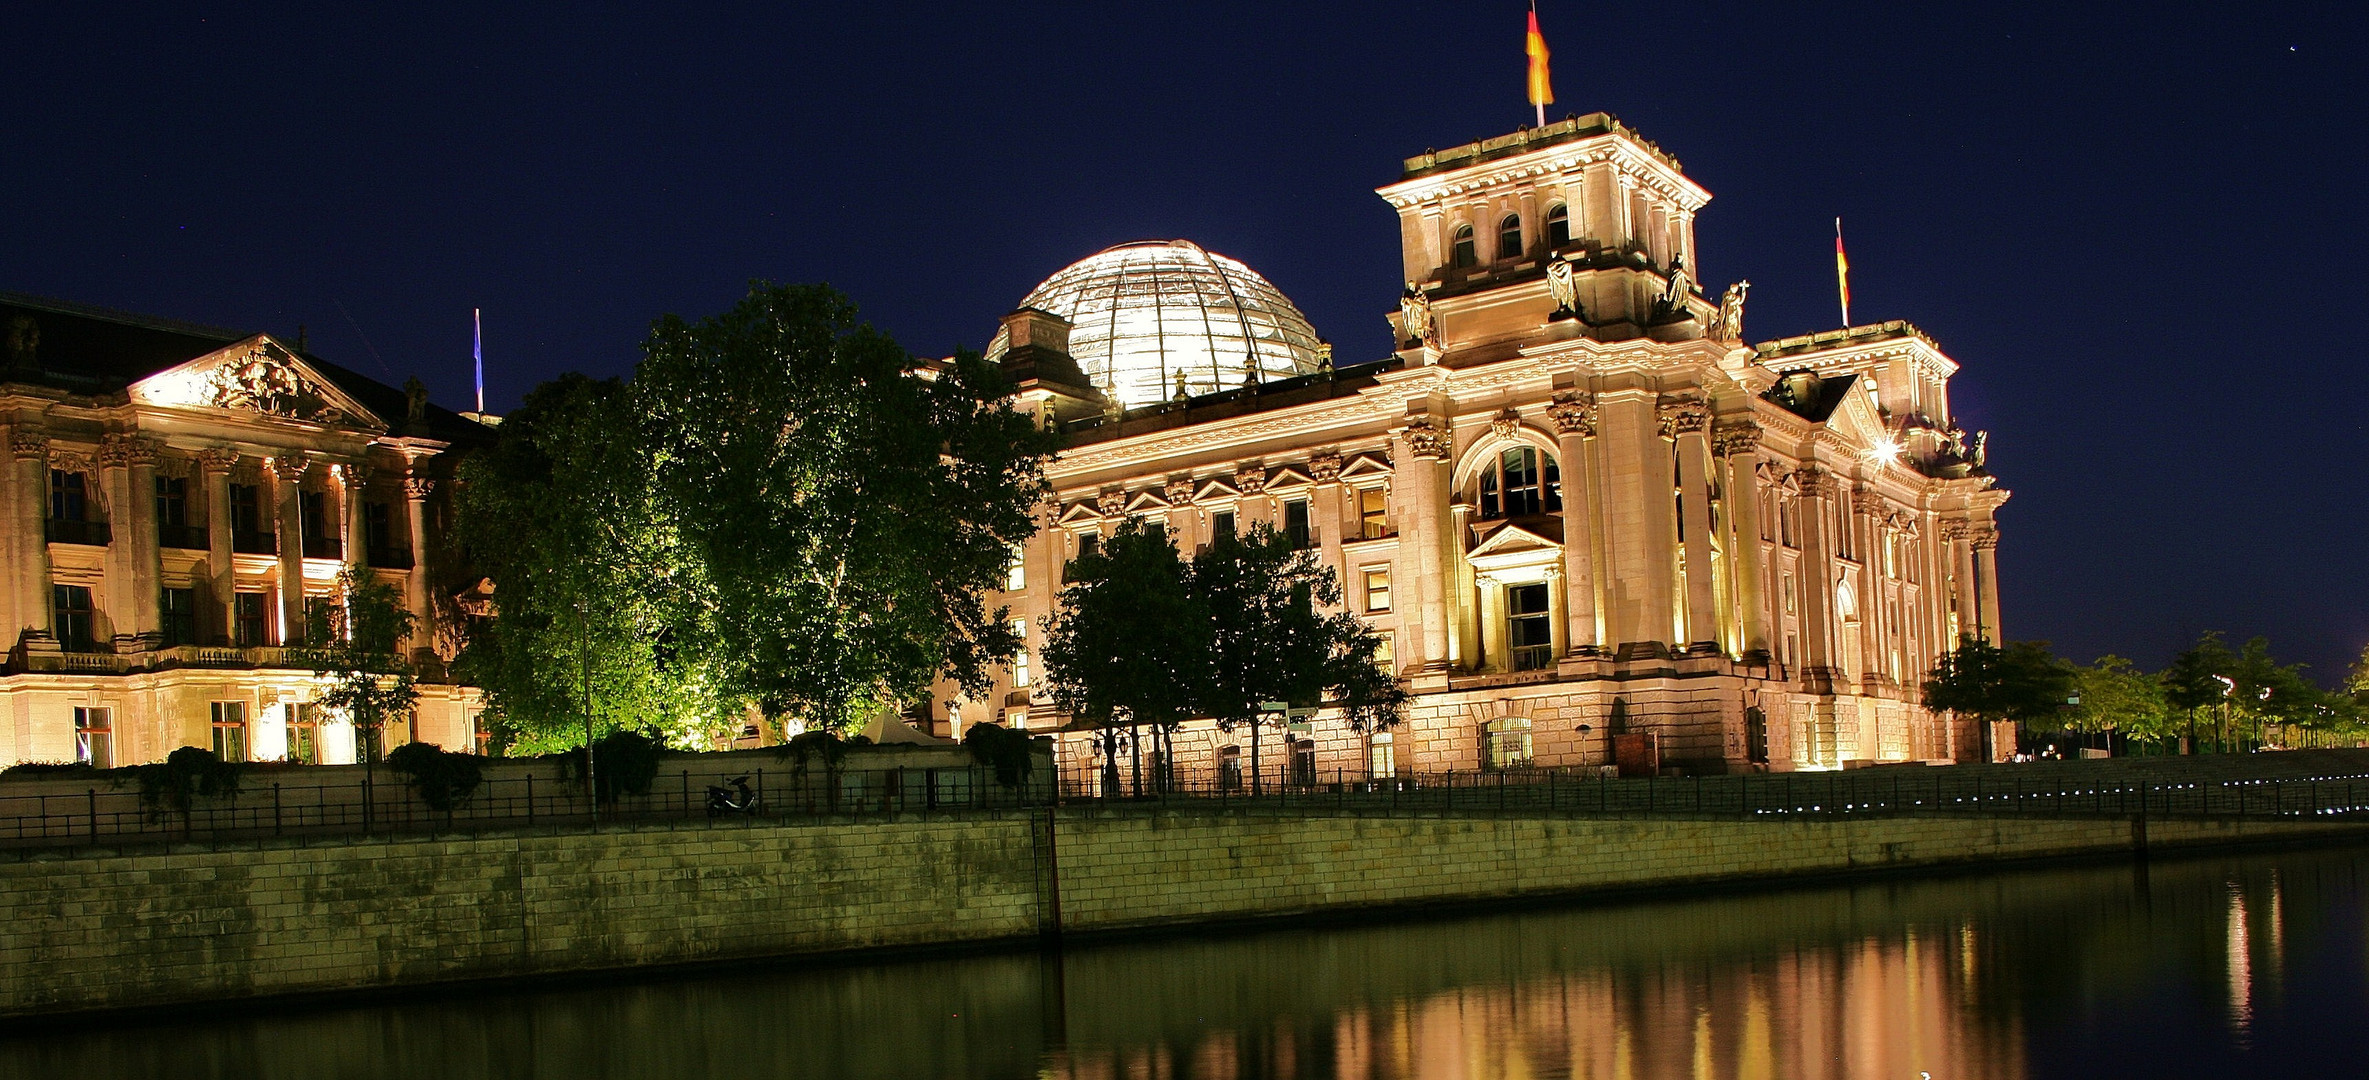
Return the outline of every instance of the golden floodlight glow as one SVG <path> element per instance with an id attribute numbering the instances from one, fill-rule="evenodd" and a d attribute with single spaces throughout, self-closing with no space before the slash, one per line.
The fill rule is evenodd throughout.
<path id="1" fill-rule="evenodd" d="M 1869 449 L 1865 455 L 1870 462 L 1878 465 L 1897 463 L 1905 449 L 1901 444 L 1892 438 L 1886 437 L 1878 439 Z"/>

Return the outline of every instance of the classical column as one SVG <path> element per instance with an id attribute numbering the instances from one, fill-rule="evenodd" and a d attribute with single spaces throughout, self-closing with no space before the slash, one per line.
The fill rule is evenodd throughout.
<path id="1" fill-rule="evenodd" d="M 133 617 L 129 627 L 119 623 L 116 629 L 119 639 L 128 631 L 141 636 L 151 648 L 162 644 L 160 521 L 156 513 L 156 466 L 162 447 L 153 438 L 127 437 L 118 445 L 128 473 L 128 493 L 114 510 L 113 546 L 126 549 L 125 563 L 130 572 L 126 579 L 131 594 L 127 608 Z"/>
<path id="2" fill-rule="evenodd" d="M 310 466 L 310 459 L 302 453 L 291 453 L 272 459 L 278 552 L 281 620 L 278 644 L 284 645 L 301 642 L 306 632 L 303 566 L 303 536 L 301 516 L 301 482 Z"/>
<path id="3" fill-rule="evenodd" d="M 1962 519 L 1944 522 L 1943 531 L 1949 559 L 1951 610 L 1957 615 L 1957 633 L 1944 650 L 1955 649 L 1966 636 L 1988 637 L 1983 631 L 1979 605 L 1979 582 L 1975 571 L 1976 561 L 1971 543 L 1972 527 Z"/>
<path id="4" fill-rule="evenodd" d="M 358 578 L 369 565 L 366 547 L 367 529 L 365 496 L 374 471 L 367 464 L 346 462 L 337 468 L 342 484 L 341 496 L 343 513 L 343 554 L 345 565 Z"/>
<path id="5" fill-rule="evenodd" d="M 238 451 L 228 447 L 217 447 L 202 451 L 198 457 L 202 478 L 208 546 L 208 567 L 217 623 L 215 628 L 224 643 L 236 643 L 235 576 L 230 495 L 230 478 L 239 460 Z"/>
<path id="6" fill-rule="evenodd" d="M 48 492 L 48 440 L 40 430 L 18 427 L 11 432 L 13 515 L 9 536 L 13 543 L 10 561 L 14 569 L 8 581 L 11 612 L 5 646 L 13 647 L 27 630 L 47 637 L 51 628 L 50 569 L 45 528 Z"/>
<path id="7" fill-rule="evenodd" d="M 1266 493 L 1266 467 L 1262 461 L 1250 460 L 1238 464 L 1235 476 L 1236 484 L 1240 492 L 1237 528 L 1246 534 L 1253 524 L 1264 523 L 1280 531 L 1281 524 L 1275 511 L 1274 499 Z"/>
<path id="8" fill-rule="evenodd" d="M 1604 457 L 1602 504 L 1606 561 L 1602 576 L 1606 605 L 1606 647 L 1650 641 L 1679 645 L 1674 625 L 1677 545 L 1671 487 L 1671 446 L 1658 434 L 1655 393 L 1647 388 L 1600 392 L 1596 397 L 1600 437 L 1594 441 Z"/>
<path id="9" fill-rule="evenodd" d="M 1764 568 L 1761 544 L 1760 497 L 1756 467 L 1761 428 L 1747 416 L 1721 421 L 1714 429 L 1714 450 L 1727 466 L 1728 474 L 1725 497 L 1731 529 L 1729 544 L 1740 633 L 1738 637 L 1742 653 L 1770 652 L 1772 635 L 1764 593 Z"/>
<path id="10" fill-rule="evenodd" d="M 1994 645 L 2000 645 L 2004 639 L 2001 625 L 1995 553 L 1999 537 L 1996 528 L 1986 526 L 1978 528 L 1969 538 L 1979 582 L 1979 600 L 1978 619 L 1981 634 Z"/>
<path id="11" fill-rule="evenodd" d="M 1679 497 L 1683 527 L 1680 541 L 1684 555 L 1685 578 L 1686 643 L 1690 646 L 1708 645 L 1716 649 L 1720 633 L 1709 504 L 1710 450 L 1706 428 L 1710 414 L 1702 397 L 1685 396 L 1664 403 L 1659 412 L 1664 433 L 1674 440 L 1678 463 Z"/>
<path id="12" fill-rule="evenodd" d="M 1309 508 L 1309 522 L 1319 546 L 1322 565 L 1332 568 L 1343 585 L 1343 610 L 1362 612 L 1362 578 L 1353 582 L 1351 570 L 1344 564 L 1341 547 L 1345 527 L 1342 499 L 1343 487 L 1339 479 L 1343 460 L 1338 452 L 1329 450 L 1314 455 L 1310 462 L 1311 478 L 1315 481 Z"/>
<path id="13" fill-rule="evenodd" d="M 1801 490 L 1797 500 L 1796 517 L 1801 553 L 1796 587 L 1802 633 L 1800 667 L 1830 668 L 1834 666 L 1833 644 L 1838 633 L 1832 619 L 1832 601 L 1835 584 L 1835 571 L 1829 534 L 1833 527 L 1827 501 L 1834 482 L 1831 474 L 1807 464 L 1795 473 Z"/>
<path id="14" fill-rule="evenodd" d="M 1420 633 L 1414 652 L 1418 671 L 1443 674 L 1449 667 L 1446 552 L 1450 525 L 1447 512 L 1446 469 L 1452 435 L 1445 426 L 1425 416 L 1411 419 L 1399 433 L 1405 450 L 1396 469 L 1397 482 L 1392 485 L 1392 495 L 1400 504 L 1394 515 L 1402 524 L 1400 531 L 1401 560 L 1412 553 L 1412 575 L 1403 572 L 1394 578 L 1394 592 L 1400 580 L 1411 578 L 1413 602 L 1402 616 L 1400 626 Z M 1415 625 L 1408 628 L 1409 615 Z"/>
<path id="15" fill-rule="evenodd" d="M 429 545 L 427 535 L 427 499 L 435 491 L 436 479 L 414 471 L 405 478 L 407 520 L 412 566 L 406 574 L 406 603 L 414 618 L 413 650 L 432 647 L 434 622 L 428 590 L 429 578 Z M 1056 535 L 1055 566 L 1061 562 Z"/>
<path id="16" fill-rule="evenodd" d="M 1592 657 L 1601 651 L 1595 565 L 1599 529 L 1589 437 L 1595 434 L 1594 404 L 1583 393 L 1568 391 L 1556 395 L 1547 411 L 1557 427 L 1563 507 L 1563 535 L 1567 655 Z"/>
<path id="17" fill-rule="evenodd" d="M 1181 556 L 1189 560 L 1192 556 L 1197 542 L 1197 512 L 1194 505 L 1194 485 L 1190 475 L 1178 475 L 1167 479 L 1163 492 L 1169 504 L 1166 525 L 1169 538 L 1177 547 Z M 1058 584 L 1058 578 L 1047 579 Z"/>

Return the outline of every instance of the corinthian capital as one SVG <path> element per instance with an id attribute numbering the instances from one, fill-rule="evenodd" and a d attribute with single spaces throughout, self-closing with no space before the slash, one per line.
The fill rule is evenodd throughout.
<path id="1" fill-rule="evenodd" d="M 310 457 L 301 453 L 291 453 L 272 458 L 272 470 L 282 482 L 293 483 L 301 481 L 312 465 Z"/>
<path id="2" fill-rule="evenodd" d="M 405 477 L 404 481 L 407 493 L 411 498 L 424 500 L 434 493 L 439 482 L 433 477 L 422 474 L 412 474 Z"/>
<path id="3" fill-rule="evenodd" d="M 37 429 L 25 428 L 17 428 L 12 430 L 10 437 L 10 445 L 12 456 L 15 460 L 37 460 L 48 455 L 49 440 L 43 432 Z"/>
<path id="4" fill-rule="evenodd" d="M 199 451 L 197 458 L 202 467 L 211 471 L 227 473 L 234 469 L 240 462 L 241 455 L 234 447 L 218 446 Z"/>
<path id="5" fill-rule="evenodd" d="M 1662 438 L 1673 438 L 1683 434 L 1698 433 L 1704 430 L 1709 416 L 1709 409 L 1704 399 L 1696 395 L 1688 394 L 1664 398 L 1658 403 L 1657 412 Z"/>
<path id="6" fill-rule="evenodd" d="M 1715 451 L 1721 457 L 1742 453 L 1751 453 L 1758 447 L 1762 433 L 1761 428 L 1751 418 L 1737 418 L 1720 421 L 1714 426 L 1712 439 Z"/>
<path id="7" fill-rule="evenodd" d="M 1547 410 L 1561 434 L 1587 436 L 1593 436 L 1596 432 L 1595 406 L 1589 396 L 1577 391 L 1566 391 L 1555 394 Z"/>
<path id="8" fill-rule="evenodd" d="M 1439 459 L 1447 457 L 1450 451 L 1451 434 L 1434 420 L 1419 417 L 1409 421 L 1399 433 L 1416 456 Z"/>

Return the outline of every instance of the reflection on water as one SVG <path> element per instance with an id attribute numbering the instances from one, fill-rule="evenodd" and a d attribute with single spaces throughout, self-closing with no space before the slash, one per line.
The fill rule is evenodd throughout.
<path id="1" fill-rule="evenodd" d="M 1058 1080 L 1380 1080 L 1400 1078 L 1932 1078 L 1936 1080 L 2070 1076 L 2356 1075 L 2369 1003 L 2360 889 L 2369 852 L 2335 851 L 2024 872 L 1343 928 L 1236 934 L 861 967 L 732 969 L 715 975 L 533 993 L 464 995 L 362 1008 L 233 1016 L 133 1029 L 78 1028 L 0 1036 L 0 1076 L 683 1078 L 687 1077 L 1040 1077 Z"/>

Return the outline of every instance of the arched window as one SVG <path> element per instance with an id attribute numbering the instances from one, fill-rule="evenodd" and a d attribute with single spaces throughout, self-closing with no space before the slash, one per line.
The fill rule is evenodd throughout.
<path id="1" fill-rule="evenodd" d="M 1478 499 L 1480 518 L 1484 520 L 1559 512 L 1561 508 L 1559 471 L 1554 457 L 1527 446 L 1506 449 L 1480 473 Z"/>
<path id="2" fill-rule="evenodd" d="M 1498 259 L 1515 259 L 1521 256 L 1523 248 L 1521 222 L 1518 215 L 1508 214 L 1501 222 L 1499 232 Z"/>
<path id="3" fill-rule="evenodd" d="M 1555 203 L 1549 209 L 1545 217 L 1545 236 L 1547 247 L 1551 250 L 1557 250 L 1569 244 L 1571 240 L 1569 213 L 1566 203 Z"/>
<path id="4" fill-rule="evenodd" d="M 1468 268 L 1477 265 L 1477 254 L 1474 231 L 1470 225 L 1459 225 L 1453 234 L 1452 265 L 1457 268 Z"/>

